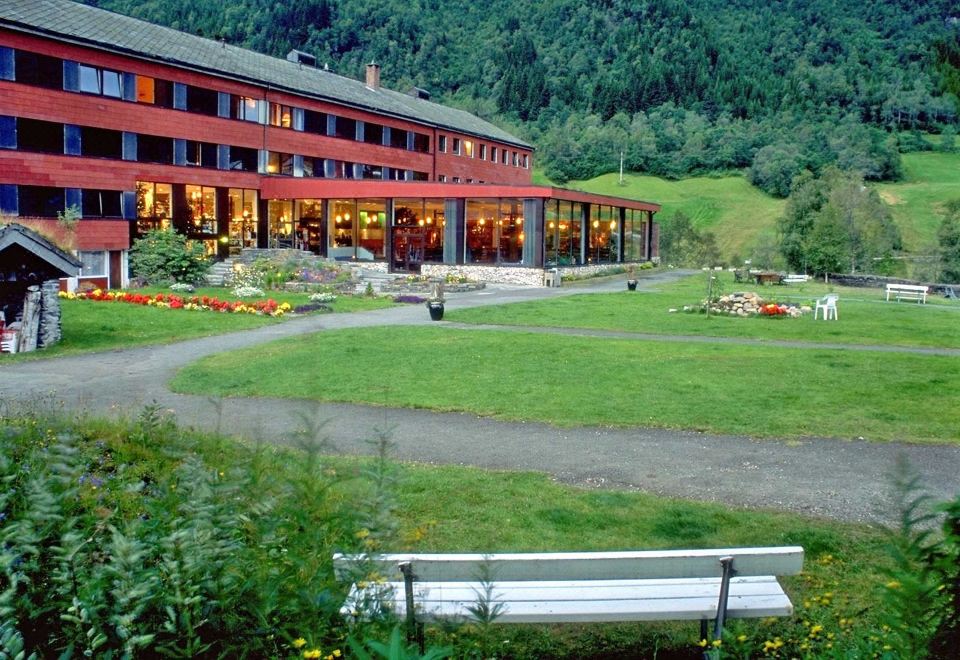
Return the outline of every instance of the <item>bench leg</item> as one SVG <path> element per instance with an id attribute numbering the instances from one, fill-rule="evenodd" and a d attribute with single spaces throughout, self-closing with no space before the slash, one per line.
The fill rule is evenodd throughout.
<path id="1" fill-rule="evenodd" d="M 415 614 L 414 591 L 414 581 L 416 576 L 413 571 L 412 563 L 408 562 L 399 563 L 399 568 L 403 575 L 404 579 L 404 589 L 406 613 L 406 634 L 408 643 L 412 643 L 417 642 L 421 653 L 424 654 L 424 644 L 423 625 L 417 622 Z"/>
<path id="2" fill-rule="evenodd" d="M 734 557 L 722 557 L 720 560 L 722 568 L 722 573 L 719 598 L 713 636 L 714 641 L 722 638 L 723 629 L 727 613 L 727 609 L 730 581 L 735 573 L 733 566 Z"/>

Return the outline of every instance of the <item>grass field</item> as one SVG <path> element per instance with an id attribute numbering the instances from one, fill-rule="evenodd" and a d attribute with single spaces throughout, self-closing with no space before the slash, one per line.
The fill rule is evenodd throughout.
<path id="1" fill-rule="evenodd" d="M 757 287 L 753 284 L 737 284 L 730 273 L 710 272 L 710 276 L 719 278 L 719 289 L 724 292 L 753 290 L 770 302 L 809 304 L 829 291 L 840 295 L 838 306 L 843 323 L 815 322 L 811 314 L 800 319 L 715 316 L 668 311 L 700 303 L 706 297 L 706 274 L 689 277 L 656 292 L 627 292 L 604 294 L 588 294 L 533 302 L 450 311 L 444 318 L 456 322 L 528 326 L 569 327 L 658 334 L 736 337 L 766 340 L 792 340 L 814 342 L 960 348 L 960 303 L 931 296 L 927 304 L 884 302 L 884 290 L 838 287 L 814 281 L 799 285 Z"/>
<path id="2" fill-rule="evenodd" d="M 907 252 L 929 255 L 929 248 L 936 244 L 936 233 L 942 220 L 940 213 L 945 202 L 954 199 L 960 199 L 960 153 L 923 152 L 903 154 L 904 179 L 900 182 L 876 184 L 876 188 L 886 203 L 890 206 L 895 220 L 901 231 Z"/>

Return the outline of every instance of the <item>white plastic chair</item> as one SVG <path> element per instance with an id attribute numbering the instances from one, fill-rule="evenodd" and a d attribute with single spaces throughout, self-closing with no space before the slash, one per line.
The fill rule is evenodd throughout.
<path id="1" fill-rule="evenodd" d="M 832 314 L 833 320 L 838 320 L 837 302 L 839 297 L 837 294 L 829 294 L 816 301 L 815 312 L 815 321 L 818 317 L 820 310 L 823 310 L 824 316 L 824 320 L 829 320 Z"/>

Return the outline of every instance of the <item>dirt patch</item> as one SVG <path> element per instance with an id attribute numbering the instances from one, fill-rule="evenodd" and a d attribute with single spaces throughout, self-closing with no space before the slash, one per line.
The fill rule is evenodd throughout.
<path id="1" fill-rule="evenodd" d="M 879 195 L 882 200 L 889 205 L 898 205 L 903 203 L 903 199 L 889 191 L 880 191 Z"/>

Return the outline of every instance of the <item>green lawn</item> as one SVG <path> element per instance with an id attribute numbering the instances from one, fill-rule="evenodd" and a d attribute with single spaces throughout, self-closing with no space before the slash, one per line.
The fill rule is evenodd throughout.
<path id="1" fill-rule="evenodd" d="M 928 254 L 930 247 L 936 245 L 936 233 L 942 220 L 940 213 L 945 202 L 954 199 L 960 199 L 960 153 L 923 152 L 903 154 L 904 178 L 902 182 L 875 184 L 885 203 L 890 205 L 895 220 L 901 231 L 907 252 Z"/>
<path id="2" fill-rule="evenodd" d="M 698 313 L 668 312 L 686 305 L 696 305 L 706 297 L 706 274 L 693 276 L 654 292 L 629 292 L 579 295 L 533 302 L 448 311 L 444 319 L 464 323 L 585 328 L 657 334 L 738 337 L 768 340 L 793 340 L 814 342 L 960 348 L 960 303 L 931 296 L 928 304 L 885 302 L 883 290 L 837 287 L 817 282 L 795 285 L 757 287 L 753 284 L 735 284 L 731 274 L 714 272 L 722 292 L 755 291 L 769 301 L 809 304 L 829 291 L 838 293 L 840 322 L 814 321 L 812 314 L 797 319 L 771 318 L 706 317 Z"/>
<path id="3" fill-rule="evenodd" d="M 167 343 L 197 337 L 228 333 L 280 322 L 289 317 L 277 318 L 256 315 L 162 309 L 125 303 L 66 300 L 61 299 L 63 339 L 57 345 L 42 351 L 14 355 L 0 354 L 0 361 L 33 359 L 85 352 L 118 349 L 153 344 Z M 380 308 L 395 305 L 390 298 L 372 298 L 361 296 L 340 296 L 331 306 L 334 312 L 349 312 Z M 262 298 L 244 299 L 253 302 L 270 298 L 296 306 L 309 303 L 309 294 L 297 293 L 272 292 Z M 217 297 L 222 300 L 237 300 L 229 288 L 203 288 L 190 295 Z M 169 289 L 144 288 L 136 291 L 144 294 L 173 293 Z"/>
<path id="4" fill-rule="evenodd" d="M 952 357 L 612 339 L 536 333 L 421 327 L 388 327 L 319 333 L 210 357 L 182 370 L 171 384 L 175 391 L 222 396 L 289 397 L 466 412 L 512 420 L 539 421 L 562 426 L 592 425 L 665 427 L 766 437 L 829 436 L 926 442 L 954 442 L 960 423 L 960 408 L 943 404 L 960 396 L 960 359 Z M 330 378 L 336 373 L 350 373 L 349 378 Z"/>

